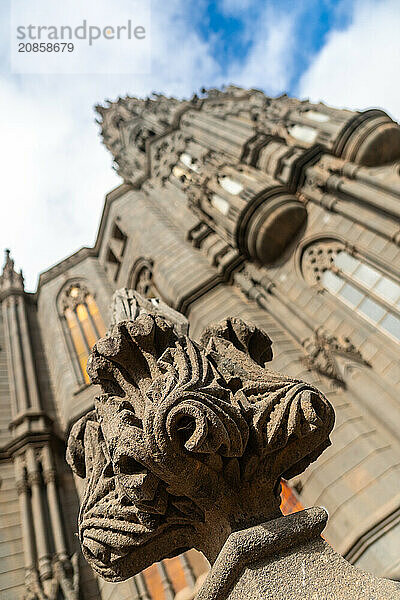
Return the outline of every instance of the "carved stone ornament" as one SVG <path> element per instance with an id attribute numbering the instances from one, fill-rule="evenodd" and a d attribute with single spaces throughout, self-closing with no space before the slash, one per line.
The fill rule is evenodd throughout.
<path id="1" fill-rule="evenodd" d="M 208 151 L 197 164 L 199 171 L 192 171 L 186 170 L 185 175 L 182 175 L 180 179 L 190 207 L 197 213 L 197 209 L 201 204 L 203 198 L 211 199 L 212 193 L 209 187 L 210 180 L 217 181 L 222 168 L 232 162 L 228 156 L 220 152 Z"/>
<path id="2" fill-rule="evenodd" d="M 310 370 L 314 370 L 323 375 L 337 382 L 340 386 L 345 387 L 345 383 L 343 379 L 335 357 L 340 356 L 368 366 L 369 364 L 362 356 L 360 352 L 347 337 L 338 337 L 331 334 L 321 327 L 316 330 L 312 336 L 308 338 L 302 343 L 306 353 L 305 363 Z"/>
<path id="3" fill-rule="evenodd" d="M 63 312 L 68 308 L 74 311 L 78 305 L 85 303 L 86 297 L 89 293 L 88 288 L 82 283 L 78 282 L 74 282 L 68 286 L 63 293 L 61 300 L 61 307 Z"/>
<path id="4" fill-rule="evenodd" d="M 280 137 L 283 139 L 288 139 L 287 124 L 287 120 L 290 113 L 293 109 L 297 108 L 300 103 L 300 101 L 294 98 L 290 98 L 285 95 L 277 98 L 265 98 L 264 103 L 262 107 L 255 107 L 252 112 L 252 117 L 255 124 L 255 128 L 259 133 L 268 134 Z"/>
<path id="5" fill-rule="evenodd" d="M 164 185 L 171 173 L 172 169 L 178 162 L 180 156 L 185 150 L 188 140 L 180 130 L 176 130 L 168 135 L 162 137 L 153 143 L 150 149 L 151 163 L 151 173 L 154 180 L 159 182 Z"/>
<path id="6" fill-rule="evenodd" d="M 84 555 L 96 572 L 106 580 L 117 581 L 129 578 L 155 562 L 193 547 L 202 551 L 212 563 L 231 532 L 259 524 L 280 516 L 280 479 L 299 475 L 329 444 L 329 436 L 334 423 L 334 411 L 326 399 L 314 386 L 268 370 L 264 364 L 272 359 L 271 340 L 263 331 L 236 318 L 230 318 L 208 329 L 198 344 L 176 329 L 173 309 L 163 316 L 163 309 L 129 291 L 128 311 L 123 308 L 127 291 L 120 290 L 115 297 L 122 310 L 114 311 L 116 322 L 105 337 L 97 342 L 88 361 L 88 372 L 93 383 L 101 386 L 102 394 L 95 399 L 95 408 L 73 425 L 68 444 L 67 459 L 75 473 L 87 481 L 79 518 L 79 537 Z"/>
<path id="7" fill-rule="evenodd" d="M 135 262 L 131 270 L 129 278 L 129 287 L 137 291 L 142 296 L 147 298 L 154 296 L 153 292 L 156 289 L 153 280 L 153 262 L 151 258 L 139 257 Z"/>
<path id="8" fill-rule="evenodd" d="M 335 256 L 346 249 L 342 243 L 332 239 L 318 241 L 320 242 L 310 244 L 304 251 L 302 255 L 301 264 L 302 273 L 307 282 L 311 285 L 317 285 L 321 286 L 321 282 L 324 272 L 332 269 L 332 266 L 334 266 Z"/>
<path id="9" fill-rule="evenodd" d="M 52 577 L 42 582 L 37 569 L 29 569 L 26 574 L 23 600 L 58 600 L 60 597 L 66 600 L 78 600 L 79 596 L 79 575 L 78 556 L 75 554 L 69 559 L 60 560 L 56 555 L 52 561 Z"/>
<path id="10" fill-rule="evenodd" d="M 146 155 L 148 142 L 152 137 L 168 131 L 176 126 L 175 121 L 179 117 L 179 113 L 187 105 L 195 105 L 197 101 L 196 97 L 188 102 L 173 98 L 169 98 L 161 94 L 154 94 L 146 99 L 130 98 L 132 97 L 120 98 L 114 102 L 107 101 L 106 106 L 96 106 L 96 110 L 102 119 L 96 122 L 100 125 L 104 144 L 113 156 L 118 172 L 124 180 L 133 183 L 147 172 L 148 162 Z"/>

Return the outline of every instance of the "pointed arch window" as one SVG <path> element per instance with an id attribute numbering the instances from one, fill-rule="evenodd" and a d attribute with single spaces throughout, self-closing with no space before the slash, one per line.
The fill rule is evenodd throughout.
<path id="1" fill-rule="evenodd" d="M 400 284 L 360 257 L 351 255 L 339 242 L 322 242 L 308 247 L 303 254 L 302 267 L 305 277 L 316 282 L 367 321 L 371 323 L 388 336 L 400 343 Z"/>
<path id="2" fill-rule="evenodd" d="M 161 298 L 160 294 L 153 280 L 153 262 L 150 258 L 140 257 L 135 262 L 131 270 L 128 282 L 128 288 L 133 289 L 140 293 L 144 298 Z"/>
<path id="3" fill-rule="evenodd" d="M 89 384 L 90 381 L 86 371 L 86 367 L 89 354 L 96 341 L 105 334 L 106 329 L 94 297 L 82 283 L 77 282 L 70 285 L 63 293 L 61 302 L 62 310 L 62 316 L 68 343 L 72 356 L 78 379 L 81 383 Z"/>

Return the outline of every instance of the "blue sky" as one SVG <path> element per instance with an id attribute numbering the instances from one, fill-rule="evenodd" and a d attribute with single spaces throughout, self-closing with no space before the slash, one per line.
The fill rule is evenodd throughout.
<path id="1" fill-rule="evenodd" d="M 268 95 L 277 95 L 283 92 L 338 106 L 361 109 L 377 106 L 384 108 L 395 118 L 400 119 L 400 0 L 217 0 L 152 0 L 152 71 L 150 75 L 11 75 L 9 67 L 9 1 L 3 0 L 0 7 L 0 25 L 3 29 L 0 44 L 0 124 L 2 135 L 0 173 L 3 186 L 0 228 L 0 247 L 11 247 L 17 266 L 23 268 L 28 290 L 35 290 L 38 273 L 84 245 L 91 245 L 95 238 L 105 194 L 121 182 L 111 168 L 111 159 L 101 144 L 94 121 L 93 104 L 125 94 L 144 96 L 154 91 L 185 97 L 202 88 L 231 83 L 263 89 Z M 95 0 L 99 14 L 110 9 L 110 0 Z M 112 7 L 115 12 L 130 0 L 113 0 Z M 68 0 L 58 4 L 61 15 L 68 7 Z"/>
<path id="2" fill-rule="evenodd" d="M 195 27 L 203 39 L 212 41 L 214 45 L 214 52 L 222 71 L 228 71 L 232 61 L 245 63 L 247 57 L 252 51 L 254 40 L 254 32 L 258 29 L 262 31 L 266 10 L 269 9 L 271 20 L 281 21 L 289 14 L 295 23 L 292 33 L 296 51 L 289 87 L 284 90 L 288 93 L 296 93 L 296 87 L 301 75 L 309 65 L 315 55 L 322 47 L 330 31 L 345 29 L 351 21 L 352 9 L 352 1 L 344 3 L 333 0 L 305 0 L 301 2 L 294 0 L 286 0 L 262 2 L 256 0 L 226 1 L 200 3 Z"/>

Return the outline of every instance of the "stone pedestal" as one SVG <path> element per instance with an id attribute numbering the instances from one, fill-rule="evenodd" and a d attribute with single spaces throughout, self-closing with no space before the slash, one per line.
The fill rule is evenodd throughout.
<path id="1" fill-rule="evenodd" d="M 375 577 L 352 566 L 338 554 L 322 539 L 321 533 L 327 523 L 327 513 L 321 508 L 311 508 L 294 514 L 279 518 L 257 526 L 231 534 L 226 542 L 195 600 L 282 600 L 394 600 L 400 597 L 400 585 L 396 582 Z"/>

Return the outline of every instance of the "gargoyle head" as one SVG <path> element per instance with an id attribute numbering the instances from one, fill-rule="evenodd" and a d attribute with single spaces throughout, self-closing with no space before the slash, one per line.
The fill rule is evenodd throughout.
<path id="1" fill-rule="evenodd" d="M 134 320 L 117 323 L 94 347 L 87 367 L 91 381 L 101 385 L 103 394 L 95 400 L 95 409 L 76 423 L 70 434 L 67 457 L 72 469 L 87 482 L 79 518 L 79 534 L 84 556 L 104 580 L 117 581 L 130 577 L 155 562 L 193 547 L 203 551 L 212 562 L 231 532 L 279 516 L 280 477 L 292 477 L 304 470 L 329 444 L 329 435 L 334 423 L 333 409 L 323 395 L 311 385 L 267 370 L 264 363 L 272 358 L 271 341 L 265 333 L 236 319 L 230 319 L 206 331 L 199 345 L 185 335 L 178 335 L 170 322 L 157 314 L 141 313 Z"/>

